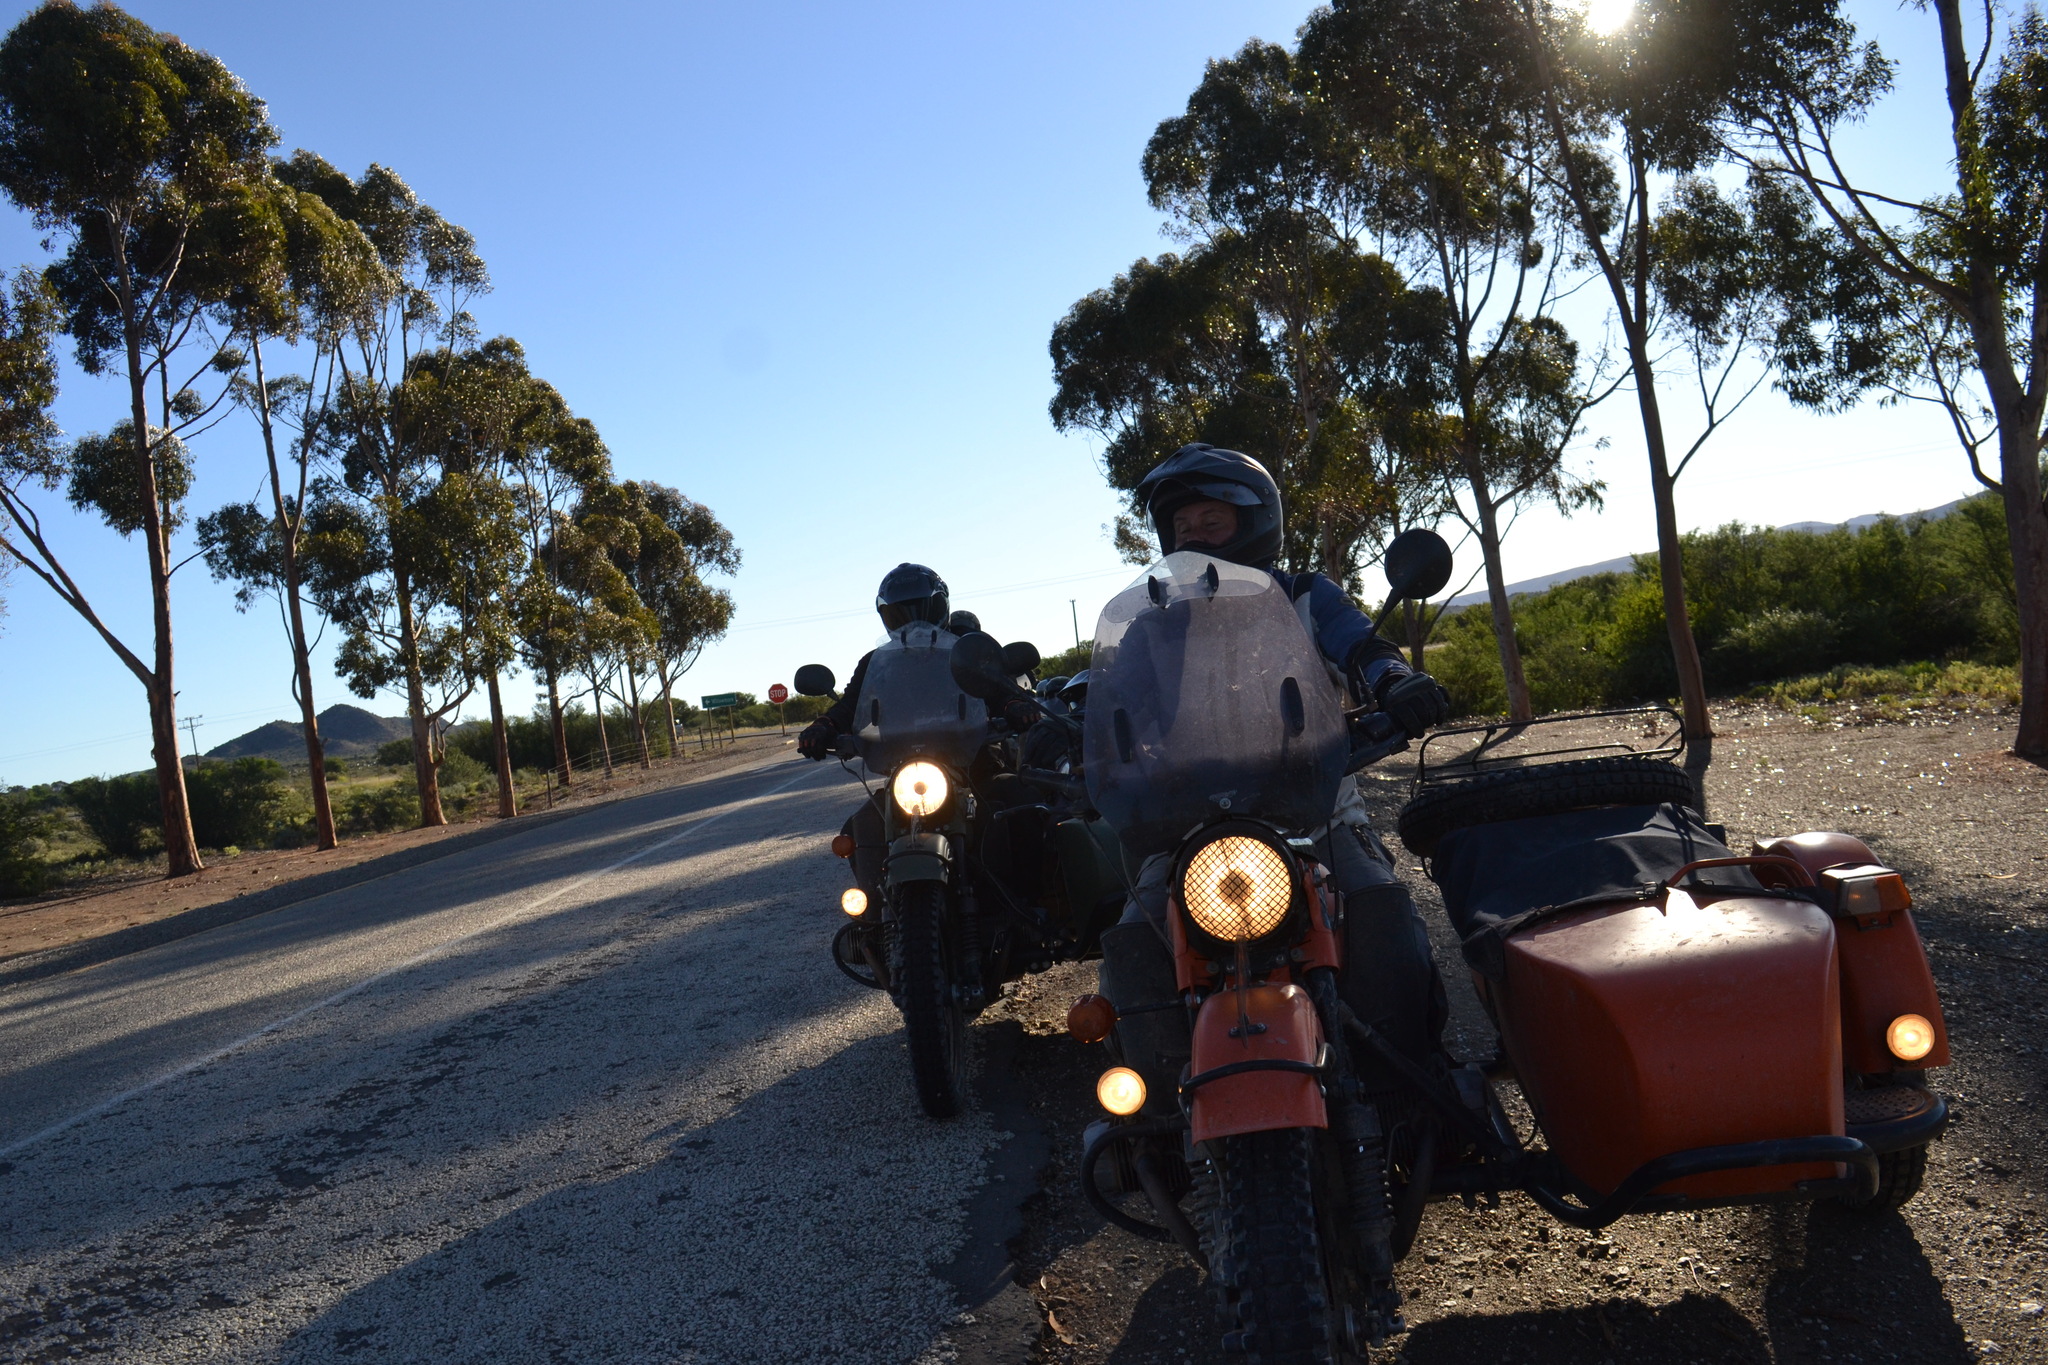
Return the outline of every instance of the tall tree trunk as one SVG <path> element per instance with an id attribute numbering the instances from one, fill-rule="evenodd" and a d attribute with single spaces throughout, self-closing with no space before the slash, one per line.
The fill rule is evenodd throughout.
<path id="1" fill-rule="evenodd" d="M 651 767 L 648 737 L 637 681 L 637 668 L 628 662 L 624 667 L 629 689 L 634 720 L 636 737 L 640 750 L 640 765 L 644 770 Z"/>
<path id="2" fill-rule="evenodd" d="M 1646 443 L 1658 538 L 1660 581 L 1669 638 L 1680 694 L 1684 734 L 1688 740 L 1709 740 L 1713 734 L 1697 642 L 1691 630 L 1683 574 L 1682 546 L 1675 509 L 1675 497 L 1657 394 L 1657 380 L 1649 350 L 1648 249 L 1650 222 L 1647 169 L 1631 143 L 1630 152 L 1636 187 L 1634 202 L 1636 263 L 1634 308 L 1619 310 L 1628 345 Z M 1617 278 L 1609 282 L 1620 292 L 1623 283 Z"/>
<path id="3" fill-rule="evenodd" d="M 589 661 L 589 676 L 591 680 L 593 703 L 596 714 L 600 751 L 605 779 L 610 780 L 614 774 L 603 708 L 603 694 L 599 671 L 594 658 Z"/>
<path id="4" fill-rule="evenodd" d="M 2039 384 L 2023 384 L 2008 338 L 2010 304 L 1988 246 L 1997 237 L 1989 222 L 1988 187 L 1972 180 L 1967 172 L 1980 160 L 1971 56 L 1965 44 L 1958 0 L 1936 0 L 1961 202 L 1971 229 L 1963 235 L 1969 308 L 1966 318 L 1978 364 L 1998 424 L 2001 492 L 2013 565 L 2019 633 L 2020 713 L 2011 752 L 2029 759 L 2048 759 L 2048 506 L 2044 506 L 2041 470 L 2044 400 Z M 2040 309 L 2048 304 L 2048 291 L 2036 284 L 2031 302 L 2037 329 Z M 2038 353 L 2029 360 L 2037 374 L 2048 362 Z M 2037 247 L 2048 255 L 2048 242 Z"/>
<path id="5" fill-rule="evenodd" d="M 502 818 L 513 818 L 518 812 L 506 721 L 501 696 L 498 675 L 494 668 L 487 677 L 487 689 L 493 731 L 495 766 L 499 792 L 498 815 Z"/>
<path id="6" fill-rule="evenodd" d="M 411 725 L 415 774 L 421 809 L 420 827 L 438 827 L 447 824 L 438 784 L 438 757 L 434 748 L 432 727 L 426 709 L 425 686 L 419 663 L 416 623 L 409 581 L 403 573 L 395 575 L 408 703 L 408 714 Z"/>
<path id="7" fill-rule="evenodd" d="M 141 347 L 142 320 L 136 314 L 132 277 L 121 245 L 126 237 L 116 224 L 109 224 L 116 247 L 135 448 L 136 472 L 149 572 L 154 642 L 152 665 L 146 685 L 150 703 L 153 758 L 158 784 L 168 877 L 190 876 L 203 868 L 192 827 L 177 734 L 169 587 L 171 568 L 158 484 L 155 475 Z"/>
<path id="8" fill-rule="evenodd" d="M 666 745 L 668 756 L 674 758 L 676 751 L 677 724 L 672 693 L 672 680 L 666 660 L 662 660 L 658 669 L 658 676 L 662 686 L 662 694 L 667 718 Z"/>
<path id="9" fill-rule="evenodd" d="M 323 850 L 336 848 L 338 840 L 324 763 L 324 746 L 319 734 L 310 663 L 310 650 L 305 629 L 298 563 L 298 524 L 289 513 L 282 492 L 280 465 L 276 454 L 274 429 L 259 335 L 251 329 L 251 350 L 256 378 L 259 417 L 273 496 L 273 508 L 283 563 L 283 587 L 294 666 L 294 693 L 300 707 L 308 762 L 317 847 Z"/>
<path id="10" fill-rule="evenodd" d="M 1545 107 L 1582 237 L 1593 254 L 1613 297 L 1626 336 L 1650 465 L 1658 535 L 1661 584 L 1669 639 L 1681 698 L 1684 735 L 1691 741 L 1711 740 L 1712 731 L 1698 649 L 1690 628 L 1671 475 L 1657 397 L 1657 377 L 1648 352 L 1648 189 L 1645 164 L 1630 132 L 1623 130 L 1635 185 L 1628 211 L 1635 220 L 1632 247 L 1638 253 L 1632 282 L 1608 248 L 1601 230 L 1606 215 L 1596 209 L 1580 163 L 1581 148 L 1574 142 L 1558 101 L 1548 46 L 1531 0 L 1524 0 L 1523 13 Z"/>
<path id="11" fill-rule="evenodd" d="M 1479 531 L 1493 628 L 1504 679 L 1510 720 L 1525 721 L 1533 718 L 1532 701 L 1516 637 L 1511 604 L 1508 597 L 1502 564 L 1497 511 L 1484 470 L 1476 451 L 1460 452 L 1479 517 Z"/>
<path id="12" fill-rule="evenodd" d="M 545 670 L 552 736 L 559 779 L 565 788 L 571 784 L 573 768 L 569 752 L 562 704 L 559 691 L 559 674 L 554 665 L 550 663 Z"/>

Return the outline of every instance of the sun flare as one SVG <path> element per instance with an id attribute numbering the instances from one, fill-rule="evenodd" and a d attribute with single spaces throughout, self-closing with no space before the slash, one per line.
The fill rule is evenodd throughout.
<path id="1" fill-rule="evenodd" d="M 1627 23 L 1635 10 L 1635 0 L 1588 0 L 1583 11 L 1587 25 L 1594 33 L 1604 36 L 1614 34 Z"/>

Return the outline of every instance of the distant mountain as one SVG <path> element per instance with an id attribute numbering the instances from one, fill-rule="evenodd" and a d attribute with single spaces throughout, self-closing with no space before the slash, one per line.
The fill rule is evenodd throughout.
<path id="1" fill-rule="evenodd" d="M 1508 594 L 1514 596 L 1541 592 L 1557 584 L 1603 573 L 1629 572 L 1633 568 L 1634 556 L 1625 556 L 1506 585 Z M 1780 526 L 1778 530 L 1818 534 L 1840 529 L 1858 530 L 1876 523 L 1890 514 L 1874 513 L 1857 516 L 1841 523 L 1806 521 Z M 1939 520 L 1954 512 L 1965 500 L 1960 499 L 1940 507 L 1906 514 L 1898 520 Z M 1484 588 L 1454 597 L 1449 605 L 1454 608 L 1483 603 L 1489 599 Z"/>
<path id="2" fill-rule="evenodd" d="M 402 717 L 381 717 L 353 705 L 335 704 L 317 715 L 325 753 L 339 758 L 372 752 L 385 741 L 410 736 L 410 722 Z M 284 762 L 303 761 L 305 753 L 303 730 L 298 722 L 279 720 L 264 725 L 209 750 L 205 757 L 225 759 L 252 756 L 273 758 Z"/>

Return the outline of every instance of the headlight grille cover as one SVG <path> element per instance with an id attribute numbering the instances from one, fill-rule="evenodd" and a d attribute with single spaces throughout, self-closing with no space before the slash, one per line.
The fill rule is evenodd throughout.
<path id="1" fill-rule="evenodd" d="M 1233 834 L 1199 848 L 1190 861 L 1182 885 L 1182 899 L 1197 926 L 1217 940 L 1239 942 L 1255 940 L 1279 928 L 1294 898 L 1288 862 L 1277 849 L 1257 838 Z"/>

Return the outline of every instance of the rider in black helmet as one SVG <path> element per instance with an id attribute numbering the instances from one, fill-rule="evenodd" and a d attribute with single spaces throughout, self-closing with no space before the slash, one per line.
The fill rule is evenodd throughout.
<path id="1" fill-rule="evenodd" d="M 885 628 L 892 636 L 907 626 L 919 623 L 935 624 L 956 634 L 979 629 L 979 622 L 970 612 L 950 612 L 948 587 L 942 578 L 929 567 L 906 562 L 886 573 L 877 591 L 875 607 Z M 804 757 L 819 761 L 829 756 L 837 736 L 852 726 L 854 710 L 873 651 L 861 658 L 840 698 L 799 735 L 797 748 Z"/>
<path id="2" fill-rule="evenodd" d="M 1330 670 L 1333 684 L 1345 686 L 1358 702 L 1373 701 L 1416 738 L 1448 716 L 1447 696 L 1432 678 L 1411 668 L 1334 581 L 1319 573 L 1290 574 L 1273 568 L 1283 549 L 1284 523 L 1279 487 L 1262 464 L 1240 452 L 1197 443 L 1183 447 L 1149 473 L 1136 490 L 1166 555 L 1184 549 L 1271 572 L 1287 593 Z M 1319 847 L 1328 851 L 1333 879 L 1346 904 L 1345 995 L 1356 1012 L 1418 1060 L 1427 1061 L 1437 1051 L 1448 1004 L 1430 952 L 1426 928 L 1384 845 L 1372 829 L 1355 780 L 1347 778 Z M 1160 934 L 1110 932 L 1103 939 L 1105 993 L 1120 1001 L 1115 981 L 1138 982 L 1158 976 L 1166 943 Z M 1143 865 L 1122 924 L 1163 926 L 1173 859 L 1159 855 Z"/>

